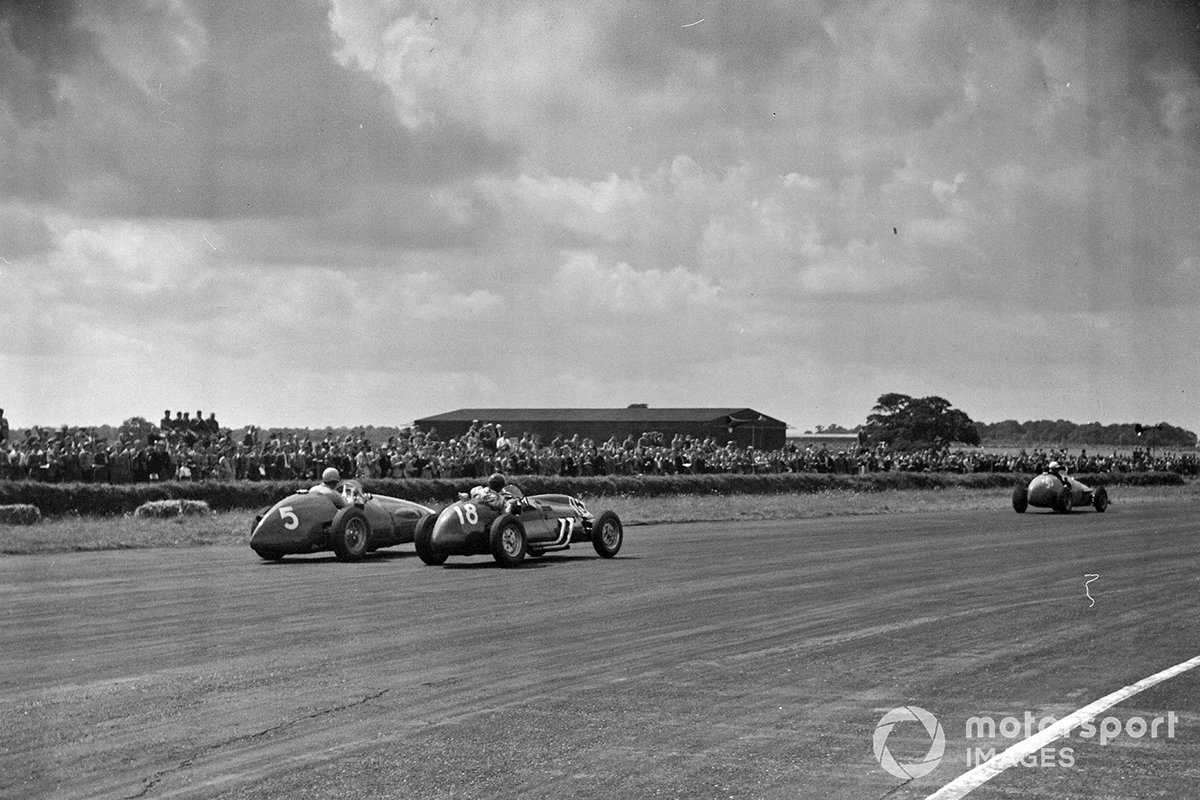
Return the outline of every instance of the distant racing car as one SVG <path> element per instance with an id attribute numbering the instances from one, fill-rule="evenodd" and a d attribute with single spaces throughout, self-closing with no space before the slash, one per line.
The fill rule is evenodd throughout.
<path id="1" fill-rule="evenodd" d="M 1012 494 L 1012 506 L 1017 513 L 1024 513 L 1029 506 L 1051 509 L 1061 513 L 1068 513 L 1074 508 L 1090 505 L 1098 512 L 1104 512 L 1109 504 L 1107 490 L 1103 486 L 1092 488 L 1066 474 L 1061 476 L 1046 472 L 1033 478 L 1028 485 L 1015 487 Z"/>
<path id="2" fill-rule="evenodd" d="M 253 525 L 250 546 L 261 558 L 277 561 L 288 555 L 332 550 L 340 561 L 355 561 L 362 559 L 366 553 L 380 548 L 412 542 L 418 526 L 427 520 L 431 523 L 436 514 L 433 509 L 417 503 L 391 497 L 366 493 L 358 481 L 346 480 L 338 483 L 333 492 L 302 489 L 278 502 L 258 515 Z"/>
<path id="3" fill-rule="evenodd" d="M 568 549 L 572 543 L 589 540 L 600 557 L 611 558 L 618 554 L 623 541 L 623 527 L 618 515 L 609 510 L 594 516 L 579 499 L 561 494 L 523 495 L 519 488 L 510 485 L 504 488 L 505 508 L 499 508 L 466 495 L 441 511 L 435 521 L 424 520 L 417 530 L 414 542 L 417 554 L 428 565 L 441 565 L 451 555 L 491 555 L 502 567 L 518 566 L 527 555 L 536 557 L 548 552 Z"/>

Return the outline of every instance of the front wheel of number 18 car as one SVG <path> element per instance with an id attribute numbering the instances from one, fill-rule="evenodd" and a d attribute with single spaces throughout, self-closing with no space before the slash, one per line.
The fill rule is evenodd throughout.
<path id="1" fill-rule="evenodd" d="M 491 552 L 496 561 L 503 567 L 514 567 L 519 565 L 524 559 L 527 549 L 526 533 L 523 526 L 519 520 L 511 515 L 505 514 L 497 518 L 493 523 L 490 530 L 489 541 Z"/>

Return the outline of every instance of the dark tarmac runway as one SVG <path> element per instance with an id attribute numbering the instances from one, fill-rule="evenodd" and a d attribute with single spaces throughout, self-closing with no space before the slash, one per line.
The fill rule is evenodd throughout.
<path id="1" fill-rule="evenodd" d="M 352 565 L 317 556 L 262 563 L 247 547 L 0 557 L 0 796 L 12 798 L 924 798 L 971 768 L 976 749 L 1001 751 L 1025 736 L 967 736 L 969 718 L 1063 717 L 1099 698 L 1200 654 L 1200 529 L 1196 506 L 1115 505 L 1105 514 L 1013 514 L 1003 493 L 994 512 L 911 514 L 776 522 L 628 528 L 620 557 L 602 561 L 586 546 L 503 571 L 486 558 L 451 560 L 445 568 L 426 567 L 405 547 Z M 1011 768 L 969 793 L 970 798 L 1200 798 L 1200 669 L 1193 668 L 1105 711 L 1122 725 L 1163 718 L 1157 736 L 1069 737 L 1043 750 L 1036 765 Z M 878 721 L 898 706 L 918 706 L 936 717 L 945 734 L 944 754 L 934 771 L 906 782 L 883 770 L 872 747 Z M 901 722 L 886 740 L 887 751 L 902 765 L 921 761 L 932 740 L 917 722 Z"/>

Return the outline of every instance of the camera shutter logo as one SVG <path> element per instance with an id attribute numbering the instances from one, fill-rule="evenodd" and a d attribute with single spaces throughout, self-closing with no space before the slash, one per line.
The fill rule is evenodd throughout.
<path id="1" fill-rule="evenodd" d="M 881 767 L 890 774 L 898 778 L 909 779 L 917 778 L 928 774 L 937 768 L 943 756 L 945 748 L 945 733 L 937 718 L 925 709 L 914 706 L 906 706 L 892 709 L 883 716 L 877 725 L 873 738 L 874 754 Z M 887 739 L 896 723 L 913 721 L 921 723 L 931 738 L 930 748 L 922 760 L 911 764 L 899 764 L 886 747 Z"/>

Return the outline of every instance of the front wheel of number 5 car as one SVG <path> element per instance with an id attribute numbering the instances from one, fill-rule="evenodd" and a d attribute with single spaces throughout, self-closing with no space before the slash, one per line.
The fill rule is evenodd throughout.
<path id="1" fill-rule="evenodd" d="M 595 550 L 601 557 L 608 558 L 614 557 L 620 549 L 623 542 L 623 527 L 619 518 L 613 511 L 605 511 L 597 518 L 592 527 L 592 542 Z"/>
<path id="2" fill-rule="evenodd" d="M 447 559 L 447 554 L 437 549 L 432 542 L 433 531 L 436 520 L 435 516 L 431 515 L 425 518 L 418 526 L 414 536 L 414 546 L 419 557 L 426 565 L 435 566 L 443 564 Z"/>
<path id="3" fill-rule="evenodd" d="M 340 511 L 333 521 L 330 533 L 332 549 L 339 560 L 346 561 L 357 561 L 363 558 L 367 550 L 370 531 L 369 523 L 365 515 L 360 509 L 352 507 Z"/>
<path id="4" fill-rule="evenodd" d="M 1108 506 L 1109 502 L 1106 488 L 1100 487 L 1095 490 L 1093 497 L 1093 506 L 1097 512 L 1103 513 Z"/>
<path id="5" fill-rule="evenodd" d="M 520 521 L 514 517 L 506 514 L 497 518 L 491 526 L 489 539 L 490 549 L 496 561 L 503 567 L 514 567 L 520 564 L 526 554 L 527 547 L 525 530 Z"/>

